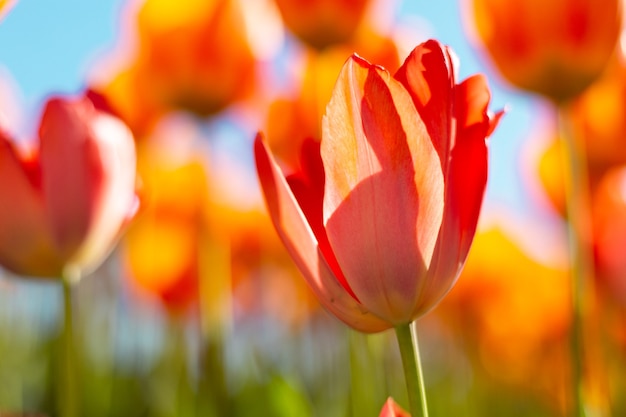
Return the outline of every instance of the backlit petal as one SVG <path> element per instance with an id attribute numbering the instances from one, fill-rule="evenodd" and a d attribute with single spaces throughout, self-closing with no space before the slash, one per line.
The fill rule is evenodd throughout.
<path id="1" fill-rule="evenodd" d="M 440 157 L 443 171 L 447 171 L 448 156 L 453 144 L 453 127 L 452 123 L 454 96 L 455 77 L 452 54 L 447 47 L 443 46 L 434 40 L 429 40 L 414 49 L 394 76 L 409 92 L 418 111 L 423 120 L 427 130 Z"/>
<path id="2" fill-rule="evenodd" d="M 456 143 L 450 155 L 449 170 L 446 178 L 446 205 L 443 223 L 439 239 L 440 245 L 436 248 L 435 260 L 429 272 L 430 277 L 415 311 L 416 315 L 423 314 L 448 292 L 455 282 L 468 253 L 475 233 L 487 179 L 488 148 L 485 139 L 495 127 L 503 112 L 492 117 L 488 109 L 490 94 L 485 78 L 479 75 L 467 79 L 455 88 L 455 117 L 457 121 Z"/>
<path id="3" fill-rule="evenodd" d="M 315 294 L 324 307 L 341 320 L 355 329 L 366 332 L 377 332 L 393 326 L 365 310 L 343 287 L 337 280 L 320 251 L 315 237 L 305 217 L 287 183 L 280 169 L 268 151 L 260 135 L 255 140 L 255 156 L 258 174 L 265 197 L 270 216 L 281 239 Z"/>
<path id="4" fill-rule="evenodd" d="M 323 135 L 321 152 L 326 172 L 326 181 L 324 201 L 324 219 L 330 243 L 349 284 L 361 302 L 377 315 L 393 323 L 410 322 L 415 301 L 430 263 L 442 220 L 444 184 L 440 161 L 424 124 L 416 111 L 412 99 L 403 86 L 386 71 L 354 55 L 343 67 L 323 121 Z"/>

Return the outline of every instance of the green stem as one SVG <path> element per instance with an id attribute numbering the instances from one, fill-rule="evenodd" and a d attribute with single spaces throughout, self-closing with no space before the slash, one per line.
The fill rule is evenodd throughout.
<path id="1" fill-rule="evenodd" d="M 63 326 L 61 371 L 62 381 L 60 388 L 59 409 L 59 413 L 61 417 L 78 417 L 78 412 L 79 406 L 77 392 L 77 380 L 76 359 L 74 337 L 74 316 L 72 294 L 72 280 L 64 276 L 62 280 L 63 286 L 64 321 Z"/>
<path id="2" fill-rule="evenodd" d="M 376 335 L 368 335 L 349 329 L 348 334 L 349 359 L 350 363 L 350 391 L 352 416 L 362 416 L 370 414 L 371 410 L 375 409 L 385 402 L 386 397 L 383 393 L 385 392 L 385 377 L 383 369 L 384 365 L 381 362 L 381 357 L 375 351 L 373 343 Z"/>
<path id="3" fill-rule="evenodd" d="M 412 417 L 428 417 L 428 411 L 420 358 L 417 336 L 417 332 L 415 327 L 411 328 L 411 323 L 395 327 L 403 365 L 409 401 L 410 410 Z"/>
<path id="4" fill-rule="evenodd" d="M 573 407 L 571 415 L 578 417 L 586 417 L 583 389 L 583 372 L 584 354 L 583 337 L 584 295 L 589 283 L 587 278 L 591 276 L 592 262 L 590 247 L 591 232 L 588 191 L 589 184 L 584 145 L 571 129 L 569 123 L 566 105 L 559 105 L 559 116 L 560 138 L 565 157 L 564 168 L 566 209 L 568 224 L 568 243 L 571 262 L 571 286 L 572 320 L 570 338 Z"/>

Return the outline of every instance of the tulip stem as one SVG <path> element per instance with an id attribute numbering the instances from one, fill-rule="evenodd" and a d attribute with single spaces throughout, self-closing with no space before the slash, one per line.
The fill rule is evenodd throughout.
<path id="1" fill-rule="evenodd" d="M 404 325 L 397 326 L 395 329 L 401 355 L 404 371 L 409 400 L 410 410 L 412 417 L 428 417 L 428 413 L 426 397 L 417 337 L 417 328 L 409 323 Z"/>
<path id="2" fill-rule="evenodd" d="M 591 290 L 588 280 L 592 272 L 592 261 L 590 249 L 591 232 L 588 191 L 589 184 L 584 145 L 578 136 L 571 129 L 569 122 L 566 105 L 559 105 L 559 120 L 560 138 L 565 159 L 564 164 L 565 193 L 568 234 L 568 242 L 571 266 L 571 288 L 572 318 L 570 334 L 570 343 L 572 390 L 572 416 L 579 417 L 586 417 L 583 387 L 583 376 L 584 351 L 583 340 L 584 295 L 586 291 Z"/>
<path id="3" fill-rule="evenodd" d="M 64 317 L 62 333 L 61 360 L 61 372 L 62 382 L 60 387 L 59 410 L 60 417 L 79 417 L 78 409 L 77 382 L 76 361 L 74 334 L 74 316 L 72 294 L 72 280 L 67 277 L 63 277 L 62 281 L 63 289 L 63 295 Z"/>

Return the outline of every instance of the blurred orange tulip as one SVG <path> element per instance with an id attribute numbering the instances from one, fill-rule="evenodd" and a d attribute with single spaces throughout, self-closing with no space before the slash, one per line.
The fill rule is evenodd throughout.
<path id="1" fill-rule="evenodd" d="M 133 138 L 127 127 L 116 118 L 95 108 L 88 98 L 72 99 L 53 98 L 47 102 L 39 129 L 39 144 L 31 153 L 18 150 L 6 133 L 0 131 L 0 264 L 18 274 L 47 277 L 77 277 L 97 267 L 111 249 L 123 227 L 134 214 L 137 207 L 135 191 L 135 151 Z"/>
<path id="2" fill-rule="evenodd" d="M 257 170 L 272 220 L 285 245 L 323 305 L 340 319 L 359 331 L 374 332 L 410 322 L 433 308 L 455 283 L 472 241 L 487 179 L 487 149 L 485 140 L 498 122 L 487 110 L 490 94 L 484 77 L 474 76 L 457 85 L 450 50 L 431 40 L 415 48 L 394 78 L 384 69 L 353 55 L 344 65 L 323 120 L 321 151 L 314 141 L 305 142 L 303 172 L 286 179 L 259 135 L 255 144 Z"/>
<path id="3" fill-rule="evenodd" d="M 140 290 L 157 297 L 171 314 L 182 314 L 198 301 L 202 243 L 203 236 L 207 234 L 207 215 L 208 193 L 206 173 L 204 163 L 198 158 L 193 157 L 182 160 L 173 160 L 166 147 L 160 150 L 158 146 L 148 143 L 140 148 L 138 168 L 142 181 L 144 198 L 141 212 L 125 237 L 123 246 L 123 257 L 131 280 Z"/>
<path id="4" fill-rule="evenodd" d="M 411 417 L 409 413 L 401 408 L 394 400 L 390 397 L 386 402 L 381 411 L 379 417 Z"/>
<path id="5" fill-rule="evenodd" d="M 622 12 L 620 0 L 554 0 L 550 1 L 534 0 L 519 1 L 497 0 L 472 0 L 471 5 L 476 33 L 500 72 L 508 81 L 520 88 L 544 95 L 556 102 L 566 101 L 578 95 L 592 83 L 603 71 L 615 48 L 621 32 Z"/>
<path id="6" fill-rule="evenodd" d="M 358 27 L 362 20 L 370 0 L 275 0 L 286 27 L 304 42 L 314 48 L 319 49 L 349 41 Z"/>
<path id="7" fill-rule="evenodd" d="M 593 196 L 593 218 L 594 242 L 596 257 L 596 266 L 601 285 L 600 287 L 609 297 L 626 307 L 626 258 L 623 253 L 626 246 L 626 168 L 620 167 L 609 172 L 602 180 Z"/>
<path id="8" fill-rule="evenodd" d="M 107 83 L 91 86 L 93 93 L 104 98 L 113 112 L 127 124 L 133 133 L 138 143 L 149 137 L 155 128 L 159 120 L 167 113 L 168 109 L 165 104 L 159 101 L 148 80 L 135 62 L 112 77 Z"/>
<path id="9" fill-rule="evenodd" d="M 614 62 L 598 81 L 594 84 L 572 103 L 570 120 L 576 133 L 584 138 L 585 145 L 590 174 L 597 177 L 601 176 L 605 171 L 613 167 L 626 164 L 626 121 L 624 117 L 626 113 L 626 63 L 624 57 Z"/>
<path id="10" fill-rule="evenodd" d="M 257 318 L 261 316 L 271 318 L 285 324 L 297 326 L 308 322 L 312 313 L 318 310 L 319 305 L 302 279 L 294 279 L 298 273 L 284 247 L 278 238 L 266 213 L 258 208 L 245 210 L 232 207 L 211 213 L 217 217 L 213 223 L 230 241 L 230 267 L 235 311 L 236 315 Z"/>
<path id="11" fill-rule="evenodd" d="M 537 168 L 540 182 L 552 206 L 561 217 L 566 217 L 565 194 L 564 159 L 563 150 L 558 140 L 555 139 L 549 143 L 547 147 L 544 149 L 537 162 Z"/>
<path id="12" fill-rule="evenodd" d="M 237 2 L 229 0 L 146 0 L 138 14 L 139 49 L 136 63 L 141 76 L 159 101 L 173 108 L 181 108 L 202 116 L 212 115 L 249 92 L 253 85 L 255 73 L 255 61 L 245 35 L 244 23 Z"/>
<path id="13" fill-rule="evenodd" d="M 584 144 L 590 193 L 593 194 L 606 173 L 626 163 L 626 147 L 624 143 L 626 132 L 626 123 L 622 116 L 626 108 L 626 97 L 625 66 L 614 66 L 605 75 L 571 103 L 566 112 L 572 126 L 572 134 L 580 137 Z M 565 161 L 562 147 L 555 132 L 554 138 L 545 148 L 539 158 L 537 166 L 540 181 L 551 203 L 560 215 L 565 216 L 565 189 L 564 166 Z"/>
<path id="14" fill-rule="evenodd" d="M 566 374 L 568 367 L 567 345 L 570 314 L 568 270 L 545 265 L 532 258 L 505 232 L 497 227 L 478 233 L 464 269 L 456 286 L 441 304 L 436 313 L 450 323 L 450 328 L 462 335 L 470 344 L 478 348 L 479 360 L 492 378 L 511 385 L 531 389 L 539 396 L 543 397 L 553 404 L 564 401 Z"/>

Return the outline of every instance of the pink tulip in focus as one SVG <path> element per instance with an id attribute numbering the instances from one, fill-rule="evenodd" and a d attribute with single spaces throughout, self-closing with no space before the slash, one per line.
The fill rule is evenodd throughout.
<path id="1" fill-rule="evenodd" d="M 366 332 L 375 332 L 409 323 L 432 309 L 453 286 L 464 263 L 474 235 L 487 179 L 487 138 L 500 118 L 488 111 L 490 93 L 484 76 L 473 76 L 457 85 L 451 49 L 431 40 L 415 48 L 395 75 L 354 55 L 344 65 L 323 119 L 321 147 L 314 142 L 305 142 L 301 172 L 286 178 L 259 135 L 255 144 L 257 169 L 269 212 L 278 233 L 306 279 L 324 306 L 337 317 L 355 329 Z"/>
<path id="2" fill-rule="evenodd" d="M 22 150 L 5 131 L 0 130 L 0 265 L 20 275 L 75 279 L 97 267 L 110 251 L 125 225 L 132 217 L 138 206 L 135 190 L 135 150 L 133 138 L 128 128 L 118 119 L 100 110 L 87 98 L 68 99 L 52 98 L 47 102 L 39 128 L 39 141 L 30 152 Z"/>

